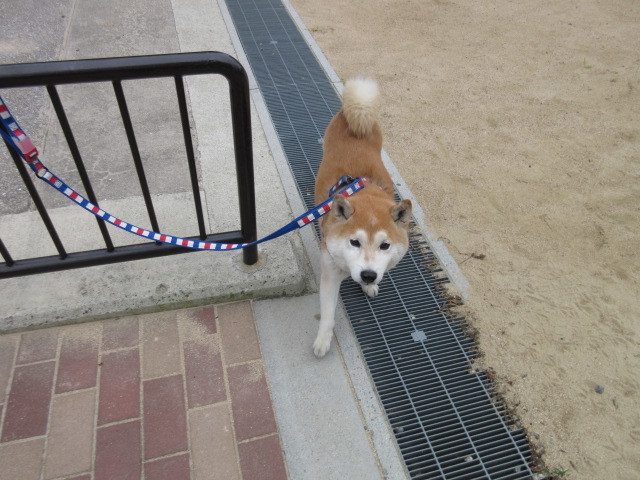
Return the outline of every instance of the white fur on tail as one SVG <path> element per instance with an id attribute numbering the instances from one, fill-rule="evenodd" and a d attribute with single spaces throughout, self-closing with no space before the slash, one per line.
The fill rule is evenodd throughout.
<path id="1" fill-rule="evenodd" d="M 377 118 L 379 89 L 377 84 L 374 80 L 365 78 L 355 78 L 347 81 L 344 88 L 343 95 L 343 111 L 350 130 L 357 137 L 364 137 L 371 134 Z"/>

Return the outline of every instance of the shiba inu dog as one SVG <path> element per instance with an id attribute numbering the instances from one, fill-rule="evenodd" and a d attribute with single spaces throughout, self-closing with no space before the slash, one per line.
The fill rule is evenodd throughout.
<path id="1" fill-rule="evenodd" d="M 344 175 L 352 177 L 366 177 L 366 186 L 348 199 L 339 195 L 334 196 L 331 211 L 319 220 L 322 237 L 321 258 L 322 268 L 320 290 L 321 319 L 317 336 L 313 345 L 315 355 L 322 358 L 329 350 L 333 334 L 334 320 L 340 285 L 343 279 L 349 276 L 360 285 L 367 295 L 374 297 L 378 294 L 379 284 L 386 272 L 400 261 L 408 249 L 408 229 L 411 217 L 412 207 L 410 200 L 395 202 L 393 182 L 381 160 L 382 136 L 377 120 L 379 90 L 374 80 L 357 78 L 346 82 L 343 94 L 343 108 L 331 121 L 326 131 L 323 146 L 323 157 L 317 176 L 315 187 L 315 202 L 319 203 L 327 199 L 329 189 Z"/>

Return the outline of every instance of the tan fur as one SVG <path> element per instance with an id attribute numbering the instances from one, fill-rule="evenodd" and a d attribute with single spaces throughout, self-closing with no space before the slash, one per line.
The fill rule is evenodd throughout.
<path id="1" fill-rule="evenodd" d="M 390 242 L 407 244 L 406 226 L 395 224 L 392 218 L 392 211 L 396 206 L 396 202 L 380 188 L 370 182 L 367 187 L 348 199 L 354 211 L 348 222 L 339 221 L 335 215 L 326 215 L 321 221 L 321 229 L 324 242 L 328 236 L 337 236 L 349 239 L 357 230 L 364 230 L 368 235 L 372 239 L 378 231 L 384 230 L 388 233 Z M 407 199 L 401 203 L 411 203 Z"/>
<path id="2" fill-rule="evenodd" d="M 318 172 L 315 187 L 315 200 L 317 204 L 327 199 L 327 191 L 344 175 L 355 177 L 366 177 L 371 180 L 366 187 L 348 199 L 355 211 L 354 218 L 346 225 L 333 229 L 332 234 L 344 236 L 359 228 L 371 233 L 385 224 L 389 229 L 389 233 L 394 241 L 402 241 L 402 234 L 393 225 L 390 212 L 397 203 L 393 200 L 394 190 L 393 182 L 381 159 L 382 139 L 381 131 L 377 122 L 373 123 L 370 135 L 358 139 L 350 129 L 342 110 L 331 121 L 325 133 L 323 159 Z M 321 219 L 321 230 L 326 234 L 335 223 L 335 216 L 327 215 Z M 410 203 L 407 199 L 404 203 Z"/>
<path id="3" fill-rule="evenodd" d="M 343 112 L 349 125 L 349 128 L 353 135 L 359 138 L 365 137 L 372 134 L 372 129 L 376 122 L 379 92 L 377 84 L 372 79 L 357 78 L 346 82 L 343 93 Z"/>

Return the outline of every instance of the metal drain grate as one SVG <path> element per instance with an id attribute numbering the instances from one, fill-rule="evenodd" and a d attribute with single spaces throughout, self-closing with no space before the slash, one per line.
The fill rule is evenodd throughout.
<path id="1" fill-rule="evenodd" d="M 415 233 L 411 239 L 409 252 L 397 267 L 386 275 L 377 298 L 369 299 L 354 282 L 344 282 L 341 292 L 342 299 L 411 478 L 418 479 L 476 480 L 481 479 L 532 479 L 532 455 L 525 435 L 510 422 L 502 405 L 491 400 L 492 385 L 484 375 L 468 372 L 475 345 L 464 333 L 464 319 L 450 317 L 444 311 L 451 299 L 438 294 L 442 279 L 436 278 L 436 260 L 421 236 Z M 341 100 L 280 0 L 225 0 L 295 178 L 301 195 L 308 208 L 313 206 L 315 173 L 322 158 L 321 138 L 328 123 L 341 106 Z"/>

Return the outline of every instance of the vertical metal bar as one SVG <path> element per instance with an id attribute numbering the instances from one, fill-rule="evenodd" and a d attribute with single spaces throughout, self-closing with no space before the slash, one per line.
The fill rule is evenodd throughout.
<path id="1" fill-rule="evenodd" d="M 7 266 L 11 266 L 15 263 L 4 244 L 2 240 L 0 238 L 0 253 L 4 259 Z"/>
<path id="2" fill-rule="evenodd" d="M 22 159 L 18 155 L 5 141 L 8 150 L 32 199 L 51 238 L 58 252 L 61 259 L 66 258 L 67 254 L 56 230 L 40 197 L 34 185 L 33 184 Z"/>
<path id="3" fill-rule="evenodd" d="M 145 174 L 144 169 L 139 151 L 126 101 L 120 80 L 114 80 L 112 83 L 123 122 L 139 181 L 152 228 L 156 232 L 160 231 L 157 221 Z"/>
<path id="4" fill-rule="evenodd" d="M 53 106 L 64 134 L 72 156 L 79 173 L 80 177 L 88 198 L 94 205 L 98 205 L 98 201 L 91 184 L 87 171 L 85 167 L 72 131 L 57 90 L 54 85 L 47 85 L 47 89 Z M 106 225 L 102 219 L 96 217 L 97 222 L 105 243 L 106 248 L 110 252 L 115 249 Z"/>
<path id="5" fill-rule="evenodd" d="M 175 81 L 183 133 L 185 144 L 192 188 L 194 199 L 199 230 L 200 236 L 203 240 L 206 236 L 206 231 L 199 188 L 195 158 L 193 144 L 190 127 L 184 84 L 182 76 L 175 76 Z"/>
<path id="6" fill-rule="evenodd" d="M 257 239 L 257 231 L 253 157 L 251 127 L 249 87 L 247 74 L 238 63 L 238 68 L 234 70 L 235 75 L 227 77 L 229 81 L 233 132 L 241 222 L 241 230 L 248 243 Z M 243 250 L 243 260 L 246 265 L 254 265 L 258 260 L 258 250 L 256 245 Z"/>

